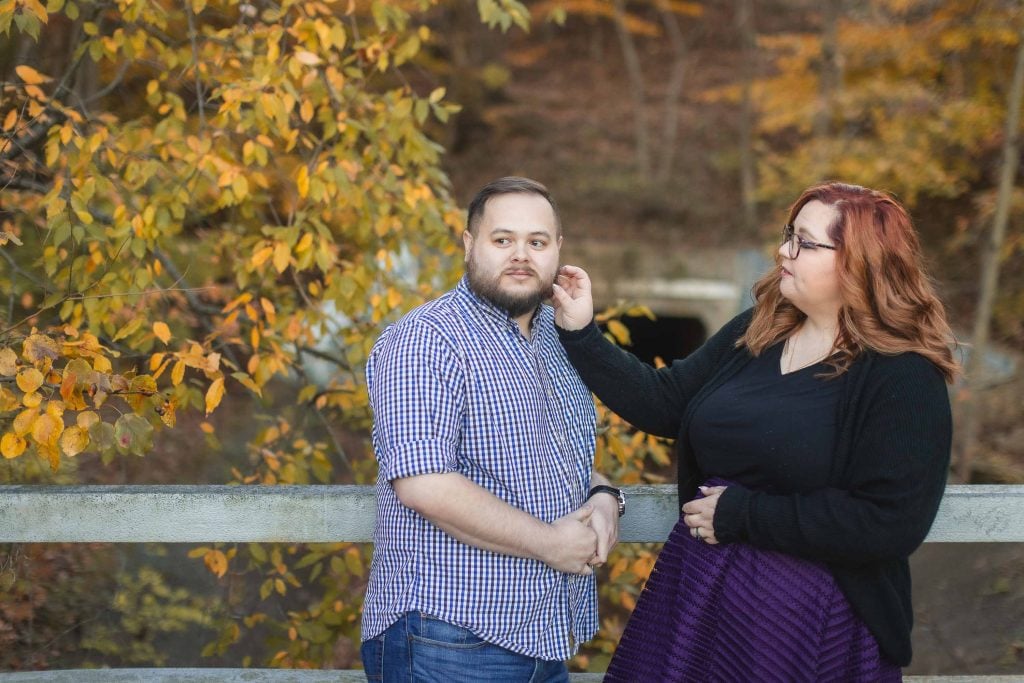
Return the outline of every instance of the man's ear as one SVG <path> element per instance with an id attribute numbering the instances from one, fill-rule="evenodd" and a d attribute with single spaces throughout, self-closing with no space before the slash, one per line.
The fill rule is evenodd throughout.
<path id="1" fill-rule="evenodd" d="M 472 234 L 468 228 L 462 234 L 465 252 L 464 257 L 464 261 L 468 262 L 470 257 L 470 253 L 472 250 L 474 238 Z"/>

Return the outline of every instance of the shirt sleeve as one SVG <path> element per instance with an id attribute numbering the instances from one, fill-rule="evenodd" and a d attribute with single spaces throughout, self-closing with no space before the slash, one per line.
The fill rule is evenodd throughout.
<path id="1" fill-rule="evenodd" d="M 412 322 L 387 330 L 374 347 L 367 365 L 367 381 L 371 407 L 374 414 L 373 440 L 381 477 L 389 481 L 424 474 L 456 471 L 465 405 L 465 371 L 451 343 L 426 325 Z"/>

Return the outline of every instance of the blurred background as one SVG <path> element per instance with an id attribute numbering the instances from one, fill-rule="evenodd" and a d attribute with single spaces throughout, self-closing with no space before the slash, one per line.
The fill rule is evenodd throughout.
<path id="1" fill-rule="evenodd" d="M 750 284 L 771 266 L 789 204 L 809 185 L 829 178 L 889 191 L 911 209 L 930 268 L 960 341 L 968 377 L 950 389 L 957 423 L 952 483 L 1024 483 L 1024 199 L 1018 169 L 1024 54 L 1024 9 L 1018 1 L 853 0 L 622 0 L 190 3 L 13 0 L 0 4 L 0 118 L 0 221 L 4 222 L 0 271 L 8 295 L 1 342 L 22 353 L 10 377 L 41 361 L 22 347 L 34 327 L 81 340 L 88 330 L 113 360 L 105 371 L 95 359 L 88 371 L 118 377 L 148 401 L 117 414 L 63 397 L 68 413 L 86 411 L 136 440 L 121 448 L 88 418 L 82 447 L 49 448 L 33 429 L 23 450 L 4 446 L 0 483 L 370 483 L 374 474 L 360 364 L 381 326 L 447 287 L 460 273 L 461 208 L 489 180 L 510 174 L 532 176 L 552 189 L 564 222 L 563 262 L 584 266 L 592 275 L 610 335 L 651 362 L 685 356 L 749 302 Z M 102 666 L 357 666 L 358 613 L 370 549 L 357 545 L 91 545 L 0 545 L 0 670 Z M 912 674 L 1024 674 L 1024 548 L 1019 544 L 927 544 L 914 557 L 916 622 Z M 574 662 L 575 669 L 603 670 L 658 547 L 623 546 L 601 575 L 602 631 Z M 604 412 L 598 463 L 622 483 L 662 483 L 673 477 L 667 444 L 639 436 Z M 12 387 L 3 400 L 5 431 L 36 400 Z M 76 356 L 64 346 L 45 375 Z"/>

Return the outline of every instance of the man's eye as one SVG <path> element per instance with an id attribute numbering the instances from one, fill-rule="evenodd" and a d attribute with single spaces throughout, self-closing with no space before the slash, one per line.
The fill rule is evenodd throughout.
<path id="1" fill-rule="evenodd" d="M 497 238 L 493 241 L 497 244 L 502 245 L 508 244 L 510 240 L 507 238 Z"/>
<path id="2" fill-rule="evenodd" d="M 531 245 L 536 248 L 543 248 L 547 243 L 541 240 L 533 240 L 532 242 L 531 240 Z"/>

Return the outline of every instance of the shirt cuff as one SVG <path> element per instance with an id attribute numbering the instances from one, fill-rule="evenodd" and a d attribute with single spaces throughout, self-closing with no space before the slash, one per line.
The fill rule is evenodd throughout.
<path id="1" fill-rule="evenodd" d="M 715 510 L 713 525 L 716 539 L 723 543 L 746 541 L 746 522 L 747 512 L 752 492 L 744 487 L 734 484 L 730 484 L 719 498 Z"/>
<path id="2" fill-rule="evenodd" d="M 426 474 L 448 473 L 457 471 L 457 453 L 453 444 L 442 440 L 423 440 L 405 443 L 387 450 L 380 459 L 380 476 L 388 481 Z"/>
<path id="3" fill-rule="evenodd" d="M 593 338 L 593 334 L 603 338 L 602 332 L 596 323 L 593 319 L 588 325 L 578 330 L 567 330 L 555 325 L 559 338 L 563 344 L 571 344 L 575 345 L 580 344 L 584 345 Z"/>

